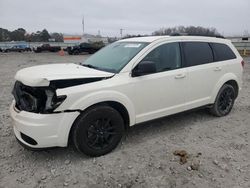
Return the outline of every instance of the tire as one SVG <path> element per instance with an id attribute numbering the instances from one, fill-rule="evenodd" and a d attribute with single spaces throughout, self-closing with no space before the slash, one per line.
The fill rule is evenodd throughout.
<path id="1" fill-rule="evenodd" d="M 79 51 L 78 50 L 74 50 L 76 51 L 73 51 L 73 55 L 79 55 Z"/>
<path id="2" fill-rule="evenodd" d="M 210 107 L 210 113 L 218 117 L 220 117 L 225 116 L 229 114 L 233 107 L 236 96 L 236 93 L 234 87 L 228 84 L 224 84 L 219 91 L 216 98 L 215 102 L 212 107 L 211 109 Z"/>
<path id="3" fill-rule="evenodd" d="M 91 50 L 90 49 L 89 54 L 94 54 L 95 52 L 95 50 Z"/>
<path id="4" fill-rule="evenodd" d="M 110 152 L 115 148 L 116 148 L 120 141 L 123 135 L 124 131 L 124 122 L 122 117 L 119 112 L 111 107 L 107 106 L 96 106 L 89 109 L 78 117 L 74 123 L 71 136 L 72 136 L 73 143 L 77 150 L 86 155 L 95 157 L 100 156 L 106 154 Z"/>

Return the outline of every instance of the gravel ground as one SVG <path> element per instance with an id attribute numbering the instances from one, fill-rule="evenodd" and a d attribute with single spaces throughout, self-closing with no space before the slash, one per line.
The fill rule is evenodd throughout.
<path id="1" fill-rule="evenodd" d="M 57 148 L 39 152 L 29 151 L 21 147 L 17 142 L 12 131 L 12 125 L 8 110 L 12 97 L 10 93 L 14 82 L 13 78 L 17 70 L 34 65 L 50 63 L 77 62 L 83 61 L 87 56 L 60 56 L 56 54 L 43 53 L 39 54 L 27 53 L 0 54 L 0 159 L 0 187 L 69 187 L 193 187 L 250 187 L 250 116 L 250 58 L 246 59 L 243 88 L 232 111 L 228 116 L 220 118 L 213 117 L 203 110 L 188 112 L 164 118 L 135 126 L 129 130 L 119 146 L 111 154 L 96 158 L 89 158 L 74 151 L 73 147 L 63 148 Z M 179 152 L 183 162 L 188 161 L 184 164 L 180 164 L 180 157 L 173 154 L 179 154 L 177 150 L 184 150 L 188 153 Z"/>

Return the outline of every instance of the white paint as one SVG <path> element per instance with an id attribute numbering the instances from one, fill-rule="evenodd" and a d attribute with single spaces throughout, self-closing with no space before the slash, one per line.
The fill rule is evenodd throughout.
<path id="1" fill-rule="evenodd" d="M 15 77 L 15 79 L 20 81 L 24 84 L 30 86 L 48 86 L 50 80 L 70 79 L 83 78 L 89 78 L 108 77 L 114 75 L 114 74 L 106 72 L 88 68 L 77 64 L 61 64 L 41 65 L 22 69 L 18 71 Z"/>
<path id="2" fill-rule="evenodd" d="M 241 89 L 241 79 L 243 69 L 241 65 L 242 58 L 229 40 L 205 37 L 174 37 L 164 36 L 162 37 L 146 37 L 127 39 L 121 41 L 140 42 L 149 42 L 151 43 L 140 52 L 124 67 L 120 73 L 116 74 L 109 73 L 88 68 L 73 64 L 62 64 L 38 66 L 24 69 L 17 73 L 16 79 L 27 85 L 34 86 L 43 86 L 48 85 L 50 80 L 61 79 L 79 78 L 100 77 L 106 77 L 114 75 L 112 78 L 96 82 L 57 90 L 57 95 L 67 95 L 66 100 L 55 110 L 58 111 L 79 109 L 83 110 L 96 103 L 108 101 L 113 101 L 121 103 L 128 111 L 131 126 L 137 123 L 143 122 L 168 115 L 180 112 L 197 107 L 214 103 L 216 95 L 223 84 L 229 80 L 235 80 Z M 183 41 L 201 41 L 223 43 L 229 45 L 236 55 L 236 59 L 232 60 L 201 65 L 169 71 L 162 72 L 138 77 L 132 77 L 131 72 L 136 65 L 150 52 L 155 48 L 160 45 L 171 42 L 180 42 Z M 19 131 L 23 132 L 34 137 L 40 143 L 35 147 L 62 146 L 66 146 L 69 132 L 72 125 L 79 112 L 54 114 L 38 114 L 23 112 L 16 112 L 12 104 L 10 111 L 11 115 L 14 120 L 15 134 L 20 141 Z"/>

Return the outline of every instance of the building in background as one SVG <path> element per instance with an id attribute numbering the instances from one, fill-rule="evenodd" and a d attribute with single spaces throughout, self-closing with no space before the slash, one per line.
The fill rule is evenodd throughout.
<path id="1" fill-rule="evenodd" d="M 63 37 L 64 43 L 67 43 L 70 44 L 68 43 L 73 44 L 78 44 L 82 42 L 82 36 L 80 35 L 64 35 Z"/>
<path id="2" fill-rule="evenodd" d="M 70 44 L 74 44 L 77 45 L 84 42 L 88 43 L 103 42 L 104 44 L 108 44 L 108 39 L 107 37 L 103 37 L 99 35 L 83 34 L 85 35 L 65 35 L 63 36 L 64 40 L 64 43 Z"/>
<path id="3" fill-rule="evenodd" d="M 233 42 L 250 42 L 250 35 L 248 36 L 238 36 L 234 37 L 236 36 L 230 37 L 225 37 L 228 39 L 232 41 Z"/>
<path id="4" fill-rule="evenodd" d="M 243 35 L 245 36 L 233 37 L 227 37 L 227 39 L 231 40 L 231 41 L 236 48 L 242 56 L 249 56 L 250 54 L 250 35 Z"/>

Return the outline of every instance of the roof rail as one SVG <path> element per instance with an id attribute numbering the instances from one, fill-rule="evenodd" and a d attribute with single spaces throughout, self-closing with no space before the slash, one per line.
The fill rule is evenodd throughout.
<path id="1" fill-rule="evenodd" d="M 209 37 L 222 38 L 226 38 L 224 36 L 220 35 L 211 36 L 209 35 L 204 35 L 200 34 L 200 35 L 199 34 L 195 34 L 181 33 L 173 33 L 169 35 L 172 36 L 199 36 Z"/>

